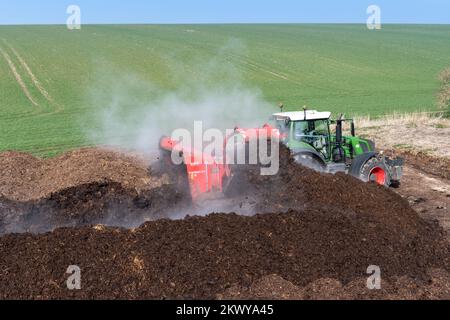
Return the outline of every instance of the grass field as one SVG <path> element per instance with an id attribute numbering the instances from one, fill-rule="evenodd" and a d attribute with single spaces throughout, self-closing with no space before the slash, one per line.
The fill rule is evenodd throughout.
<path id="1" fill-rule="evenodd" d="M 89 143 L 84 127 L 97 126 L 91 115 L 98 107 L 107 102 L 107 97 L 119 90 L 129 98 L 126 110 L 133 112 L 134 103 L 153 100 L 151 86 L 169 92 L 185 86 L 187 82 L 200 84 L 205 81 L 217 83 L 238 80 L 239 84 L 261 90 L 264 99 L 273 104 L 283 101 L 287 109 L 295 109 L 304 105 L 318 109 L 362 115 L 377 115 L 394 112 L 436 110 L 436 94 L 439 89 L 438 73 L 450 64 L 450 26 L 407 25 L 385 25 L 381 31 L 368 31 L 364 25 L 200 25 L 144 26 L 119 25 L 115 26 L 83 26 L 81 31 L 69 31 L 63 26 L 0 26 L 0 150 L 23 150 L 46 156 Z M 211 74 L 205 78 L 205 70 Z"/>

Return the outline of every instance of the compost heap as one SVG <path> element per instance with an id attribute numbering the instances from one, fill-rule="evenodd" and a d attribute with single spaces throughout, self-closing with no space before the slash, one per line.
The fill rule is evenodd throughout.
<path id="1" fill-rule="evenodd" d="M 75 151 L 54 159 L 42 160 L 20 153 L 4 153 L 0 155 L 2 174 L 0 178 L 0 231 L 0 298 L 29 298 L 38 299 L 61 298 L 93 299 L 106 298 L 143 299 L 200 298 L 238 299 L 244 298 L 310 299 L 331 298 L 450 298 L 449 247 L 442 230 L 437 223 L 423 220 L 411 209 L 406 201 L 390 190 L 373 184 L 366 184 L 343 174 L 331 175 L 314 172 L 293 162 L 287 149 L 281 146 L 280 171 L 277 176 L 261 176 L 257 167 L 249 166 L 237 172 L 235 185 L 228 195 L 257 198 L 255 209 L 261 214 L 246 216 L 229 213 L 217 213 L 202 217 L 187 217 L 182 220 L 159 219 L 186 208 L 186 195 L 159 175 L 152 176 L 142 161 L 110 151 L 91 149 Z M 367 290 L 367 268 L 371 265 L 379 266 L 382 273 L 382 290 Z M 81 290 L 68 290 L 66 269 L 71 265 L 80 266 L 82 276 Z M 134 229 L 97 225 L 101 223 L 128 227 L 142 220 L 151 220 Z M 44 234 L 35 234 L 46 230 L 54 230 Z M 10 232 L 35 232 L 16 234 Z"/>

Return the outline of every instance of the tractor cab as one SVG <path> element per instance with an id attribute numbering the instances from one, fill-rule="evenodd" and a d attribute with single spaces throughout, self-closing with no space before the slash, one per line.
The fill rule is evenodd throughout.
<path id="1" fill-rule="evenodd" d="M 320 112 L 313 110 L 303 110 L 305 111 L 289 112 L 285 112 L 277 113 L 272 115 L 272 121 L 277 129 L 280 131 L 280 136 L 282 140 L 289 148 L 295 152 L 297 150 L 309 150 L 324 160 L 330 160 L 333 151 L 332 148 L 332 139 L 330 130 L 331 116 L 331 112 Z"/>
<path id="2" fill-rule="evenodd" d="M 345 119 L 341 116 L 338 120 L 331 120 L 331 112 L 319 112 L 315 110 L 305 110 L 301 111 L 276 113 L 272 115 L 272 121 L 274 125 L 280 132 L 280 136 L 282 140 L 294 153 L 312 153 L 316 159 L 326 163 L 341 163 L 349 165 L 352 159 L 361 154 L 373 151 L 375 147 L 372 141 L 356 137 L 354 123 L 353 119 Z M 350 124 L 350 135 L 343 136 L 343 127 L 346 122 Z"/>

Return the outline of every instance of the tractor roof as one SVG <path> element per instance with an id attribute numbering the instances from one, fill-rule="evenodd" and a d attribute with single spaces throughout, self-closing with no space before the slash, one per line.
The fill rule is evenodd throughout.
<path id="1" fill-rule="evenodd" d="M 305 111 L 285 112 L 277 113 L 273 114 L 274 117 L 280 119 L 288 119 L 292 121 L 316 120 L 325 119 L 329 119 L 331 116 L 331 112 L 319 112 L 315 110 L 306 110 L 306 120 L 305 117 Z"/>

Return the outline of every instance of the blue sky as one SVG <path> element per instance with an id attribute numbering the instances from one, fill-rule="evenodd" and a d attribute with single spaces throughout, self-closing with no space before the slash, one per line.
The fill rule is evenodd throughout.
<path id="1" fill-rule="evenodd" d="M 344 0 L 198 0 L 96 0 L 0 0 L 0 24 L 65 24 L 67 18 L 66 9 L 68 5 L 75 4 L 81 8 L 81 24 L 102 23 L 257 23 L 261 22 L 274 23 L 294 22 L 299 23 L 365 23 L 367 19 L 366 8 L 373 3 L 381 8 L 382 23 L 425 23 L 450 24 L 450 0 L 444 0 Z"/>

